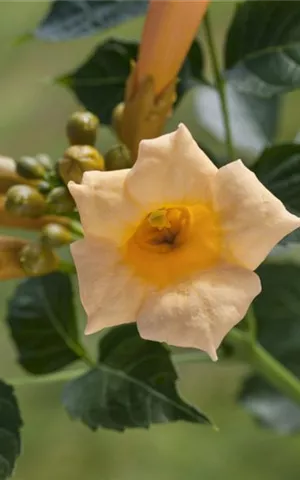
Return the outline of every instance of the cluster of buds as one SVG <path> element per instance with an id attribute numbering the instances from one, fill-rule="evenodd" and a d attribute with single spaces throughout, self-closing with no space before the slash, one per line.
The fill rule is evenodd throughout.
<path id="1" fill-rule="evenodd" d="M 76 112 L 70 118 L 67 123 L 66 131 L 70 145 L 65 151 L 63 156 L 58 162 L 58 170 L 60 176 L 66 185 L 71 180 L 77 183 L 81 182 L 82 176 L 85 171 L 98 170 L 114 170 L 132 167 L 131 155 L 127 147 L 123 144 L 114 146 L 103 157 L 99 151 L 95 148 L 96 138 L 96 133 L 99 123 L 97 117 L 89 112 Z"/>
<path id="2" fill-rule="evenodd" d="M 60 260 L 54 249 L 67 245 L 82 235 L 82 230 L 73 199 L 67 187 L 69 181 L 80 183 L 84 172 L 92 170 L 115 170 L 132 167 L 130 151 L 124 144 L 114 146 L 103 156 L 95 147 L 99 122 L 96 116 L 87 111 L 74 113 L 69 119 L 66 126 L 66 133 L 69 143 L 61 158 L 54 163 L 47 154 L 39 154 L 35 156 L 24 156 L 16 161 L 7 157 L 0 157 L 0 222 L 2 226 L 30 229 L 39 231 L 38 240 L 34 242 L 12 237 L 0 237 L 0 278 L 6 278 L 41 275 L 45 274 L 60 268 Z"/>

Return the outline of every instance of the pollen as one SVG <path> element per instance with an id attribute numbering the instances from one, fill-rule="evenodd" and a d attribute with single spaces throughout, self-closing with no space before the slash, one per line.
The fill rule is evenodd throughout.
<path id="1" fill-rule="evenodd" d="M 122 248 L 122 255 L 125 262 L 141 279 L 158 288 L 163 288 L 174 283 L 181 281 L 198 272 L 211 267 L 220 259 L 222 244 L 222 232 L 218 217 L 211 207 L 205 204 L 197 204 L 195 205 L 179 205 L 163 206 L 159 209 L 148 213 L 136 228 L 131 236 Z"/>

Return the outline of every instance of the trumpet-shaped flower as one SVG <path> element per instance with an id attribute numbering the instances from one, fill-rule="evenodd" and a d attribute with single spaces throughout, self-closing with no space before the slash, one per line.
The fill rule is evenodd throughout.
<path id="1" fill-rule="evenodd" d="M 198 146 L 185 126 L 181 124 L 176 132 L 150 140 L 144 140 L 140 144 L 137 162 L 132 169 L 108 172 L 93 171 L 84 173 L 81 185 L 69 182 L 69 189 L 77 204 L 86 237 L 71 246 L 78 274 L 81 299 L 88 316 L 87 333 L 93 333 L 105 327 L 136 321 L 140 334 L 144 338 L 184 347 L 195 347 L 205 351 L 216 361 L 216 350 L 229 330 L 243 318 L 249 306 L 261 289 L 259 277 L 253 272 L 277 243 L 286 235 L 300 226 L 300 219 L 289 213 L 281 202 L 261 184 L 255 175 L 239 160 L 218 169 Z"/>

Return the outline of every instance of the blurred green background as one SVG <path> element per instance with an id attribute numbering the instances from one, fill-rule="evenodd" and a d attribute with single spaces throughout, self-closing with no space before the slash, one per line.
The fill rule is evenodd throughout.
<path id="1" fill-rule="evenodd" d="M 23 453 L 17 467 L 16 480 L 131 480 L 212 480 L 219 478 L 226 480 L 298 480 L 300 476 L 300 437 L 282 437 L 261 429 L 233 402 L 245 369 L 239 365 L 232 366 L 209 364 L 179 366 L 181 392 L 212 417 L 220 428 L 219 433 L 202 426 L 179 424 L 152 427 L 149 431 L 131 431 L 121 434 L 103 430 L 93 434 L 80 424 L 70 421 L 60 405 L 61 383 L 21 385 L 27 378 L 17 365 L 16 355 L 5 328 L 0 324 L 0 342 L 1 352 L 0 377 L 8 380 L 18 378 L 17 392 L 25 424 L 23 431 Z M 14 156 L 48 151 L 54 158 L 59 156 L 66 144 L 64 127 L 67 116 L 78 107 L 69 92 L 51 82 L 54 77 L 67 72 L 79 64 L 104 35 L 58 44 L 50 44 L 34 40 L 16 45 L 14 40 L 32 30 L 48 9 L 48 2 L 2 1 L 0 5 L 0 154 Z M 299 92 L 285 98 L 283 118 L 280 128 L 280 138 L 292 139 L 299 128 Z M 232 12 L 233 3 L 215 2 L 212 11 L 219 46 Z M 117 30 L 118 36 L 139 37 L 143 21 L 135 20 Z M 4 318 L 7 299 L 13 290 L 15 282 L 1 283 L 0 311 Z M 112 140 L 112 135 L 103 128 L 98 145 L 104 151 Z M 174 122 L 187 113 L 190 101 L 188 97 L 177 113 Z M 111 30 L 105 36 L 115 35 L 117 31 Z M 192 118 L 189 119 L 192 129 L 196 128 Z"/>

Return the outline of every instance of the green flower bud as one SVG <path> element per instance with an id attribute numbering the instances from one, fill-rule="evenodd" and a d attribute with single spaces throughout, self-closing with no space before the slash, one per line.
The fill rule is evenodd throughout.
<path id="1" fill-rule="evenodd" d="M 21 176 L 28 179 L 37 179 L 44 178 L 46 174 L 46 170 L 45 168 L 36 158 L 27 156 L 22 156 L 17 162 L 17 173 Z"/>
<path id="2" fill-rule="evenodd" d="M 5 209 L 10 212 L 19 216 L 37 217 L 43 215 L 46 209 L 46 203 L 44 198 L 34 187 L 27 185 L 14 185 L 7 191 L 5 205 Z"/>
<path id="3" fill-rule="evenodd" d="M 59 264 L 59 260 L 55 253 L 47 246 L 34 243 L 30 243 L 25 245 L 20 252 L 20 263 L 25 273 L 30 276 L 35 276 L 44 275 L 53 271 L 56 270 Z"/>
<path id="4" fill-rule="evenodd" d="M 130 151 L 125 145 L 121 144 L 113 146 L 104 156 L 106 170 L 119 170 L 133 167 L 132 166 L 132 161 Z"/>
<path id="5" fill-rule="evenodd" d="M 122 137 L 121 134 L 121 130 L 122 122 L 124 114 L 125 104 L 124 102 L 120 102 L 113 110 L 112 115 L 112 126 L 114 130 L 120 139 Z"/>
<path id="6" fill-rule="evenodd" d="M 40 193 L 45 194 L 47 194 L 51 189 L 51 185 L 46 181 L 41 180 L 41 181 L 36 184 L 36 187 Z"/>
<path id="7" fill-rule="evenodd" d="M 54 188 L 48 195 L 47 198 L 47 202 L 49 209 L 51 213 L 60 214 L 65 214 L 70 213 L 74 211 L 75 203 L 67 188 L 62 186 Z"/>
<path id="8" fill-rule="evenodd" d="M 13 159 L 9 157 L 5 157 L 0 155 L 0 193 L 6 193 L 8 189 L 12 186 L 20 183 L 20 177 L 16 172 L 16 163 Z"/>
<path id="9" fill-rule="evenodd" d="M 74 238 L 71 232 L 67 228 L 62 225 L 54 223 L 49 223 L 42 228 L 41 234 L 42 244 L 54 248 L 69 244 L 74 240 Z"/>
<path id="10" fill-rule="evenodd" d="M 79 145 L 75 145 L 68 148 L 65 152 L 63 158 L 59 159 L 58 166 L 59 173 L 66 185 L 70 180 L 72 180 L 77 183 L 80 183 L 84 172 L 94 170 L 104 170 L 104 160 L 100 153 L 92 146 L 85 145 L 83 146 Z"/>
<path id="11" fill-rule="evenodd" d="M 95 144 L 96 140 L 97 129 L 99 125 L 99 121 L 97 117 L 90 112 L 87 111 L 83 112 L 75 112 L 69 119 L 67 123 L 66 130 L 69 141 L 71 145 L 89 145 L 93 146 Z"/>
<path id="12" fill-rule="evenodd" d="M 53 166 L 53 164 L 49 155 L 42 153 L 41 154 L 37 154 L 35 158 L 46 170 L 52 170 Z"/>
<path id="13" fill-rule="evenodd" d="M 16 163 L 14 159 L 9 157 L 3 156 L 0 155 L 0 174 L 1 176 L 7 174 L 14 174 L 16 169 Z"/>

